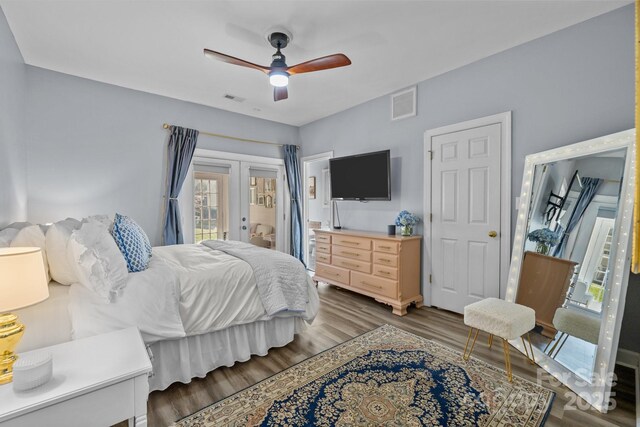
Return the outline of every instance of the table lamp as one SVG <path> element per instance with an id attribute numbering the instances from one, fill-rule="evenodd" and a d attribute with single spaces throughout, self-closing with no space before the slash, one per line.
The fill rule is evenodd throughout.
<path id="1" fill-rule="evenodd" d="M 24 332 L 25 326 L 18 321 L 18 316 L 7 312 L 44 301 L 49 295 L 48 286 L 41 249 L 32 247 L 17 247 L 13 248 L 0 248 L 0 384 L 10 383 L 13 378 L 13 364 L 18 359 L 14 351 Z"/>

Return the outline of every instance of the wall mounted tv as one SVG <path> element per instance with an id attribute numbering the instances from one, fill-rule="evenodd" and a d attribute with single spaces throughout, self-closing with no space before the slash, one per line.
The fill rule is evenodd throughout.
<path id="1" fill-rule="evenodd" d="M 330 159 L 331 195 L 333 200 L 391 200 L 390 181 L 390 150 L 381 151 Z"/>

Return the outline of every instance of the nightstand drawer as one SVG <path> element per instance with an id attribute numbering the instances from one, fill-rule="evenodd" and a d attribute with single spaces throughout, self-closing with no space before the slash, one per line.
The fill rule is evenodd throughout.
<path id="1" fill-rule="evenodd" d="M 356 259 L 368 262 L 372 261 L 371 260 L 371 252 L 367 250 L 354 249 L 335 245 L 332 245 L 332 254 L 348 258 Z"/>
<path id="2" fill-rule="evenodd" d="M 375 240 L 373 241 L 374 251 L 395 254 L 399 253 L 398 252 L 398 244 L 394 242 L 392 242 L 381 240 Z"/>
<path id="3" fill-rule="evenodd" d="M 393 267 L 397 267 L 398 263 L 398 256 L 394 255 L 375 252 L 373 255 L 373 263 L 384 266 Z"/>
<path id="4" fill-rule="evenodd" d="M 316 273 L 315 271 L 316 280 L 318 279 L 325 278 L 330 280 L 348 285 L 350 282 L 349 277 L 350 271 L 342 268 L 321 264 L 316 265 Z"/>
<path id="5" fill-rule="evenodd" d="M 331 264 L 331 255 L 323 253 L 317 253 L 316 255 L 316 259 L 318 263 Z"/>
<path id="6" fill-rule="evenodd" d="M 333 265 L 349 269 L 366 273 L 371 273 L 371 263 L 369 262 L 361 261 L 347 258 L 343 258 L 338 256 L 333 256 L 332 263 Z"/>
<path id="7" fill-rule="evenodd" d="M 316 242 L 323 243 L 331 243 L 331 236 L 329 235 L 316 232 Z"/>
<path id="8" fill-rule="evenodd" d="M 394 299 L 398 297 L 398 282 L 356 272 L 351 272 L 351 285 L 361 289 Z"/>
<path id="9" fill-rule="evenodd" d="M 334 235 L 333 238 L 332 243 L 338 245 L 354 248 L 369 250 L 371 249 L 371 239 L 351 236 L 346 236 Z"/>
<path id="10" fill-rule="evenodd" d="M 377 276 L 389 279 L 396 280 L 398 279 L 398 272 L 397 268 L 382 266 L 378 265 L 374 265 L 373 270 L 373 274 Z"/>
<path id="11" fill-rule="evenodd" d="M 316 249 L 318 253 L 323 253 L 330 254 L 331 252 L 331 246 L 330 244 L 320 243 L 316 243 Z"/>

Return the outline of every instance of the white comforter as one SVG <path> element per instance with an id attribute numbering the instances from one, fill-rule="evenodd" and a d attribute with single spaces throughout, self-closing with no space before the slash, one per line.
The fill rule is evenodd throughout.
<path id="1" fill-rule="evenodd" d="M 260 299 L 251 267 L 245 261 L 198 244 L 194 245 L 177 245 L 153 248 L 153 255 L 148 269 L 138 273 L 130 273 L 127 284 L 121 296 L 114 303 L 105 303 L 100 297 L 81 285 L 71 285 L 69 310 L 71 312 L 72 334 L 75 339 L 132 326 L 139 328 L 146 343 L 151 343 L 159 340 L 196 335 L 219 330 L 232 326 L 279 317 L 297 316 L 311 322 L 319 309 L 318 293 L 310 278 L 306 276 L 309 299 L 304 313 L 283 312 L 272 316 L 267 315 Z"/>

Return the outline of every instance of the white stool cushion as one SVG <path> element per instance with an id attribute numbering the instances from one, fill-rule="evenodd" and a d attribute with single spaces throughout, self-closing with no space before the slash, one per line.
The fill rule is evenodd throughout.
<path id="1" fill-rule="evenodd" d="M 560 331 L 576 337 L 593 344 L 598 344 L 601 322 L 598 318 L 572 310 L 565 308 L 558 308 L 555 313 L 553 320 L 553 325 Z"/>
<path id="2" fill-rule="evenodd" d="M 479 329 L 499 337 L 509 340 L 517 338 L 528 332 L 535 327 L 535 311 L 529 307 L 521 305 L 495 298 L 488 298 L 483 300 L 469 305 L 464 308 L 464 322 L 467 326 Z"/>

